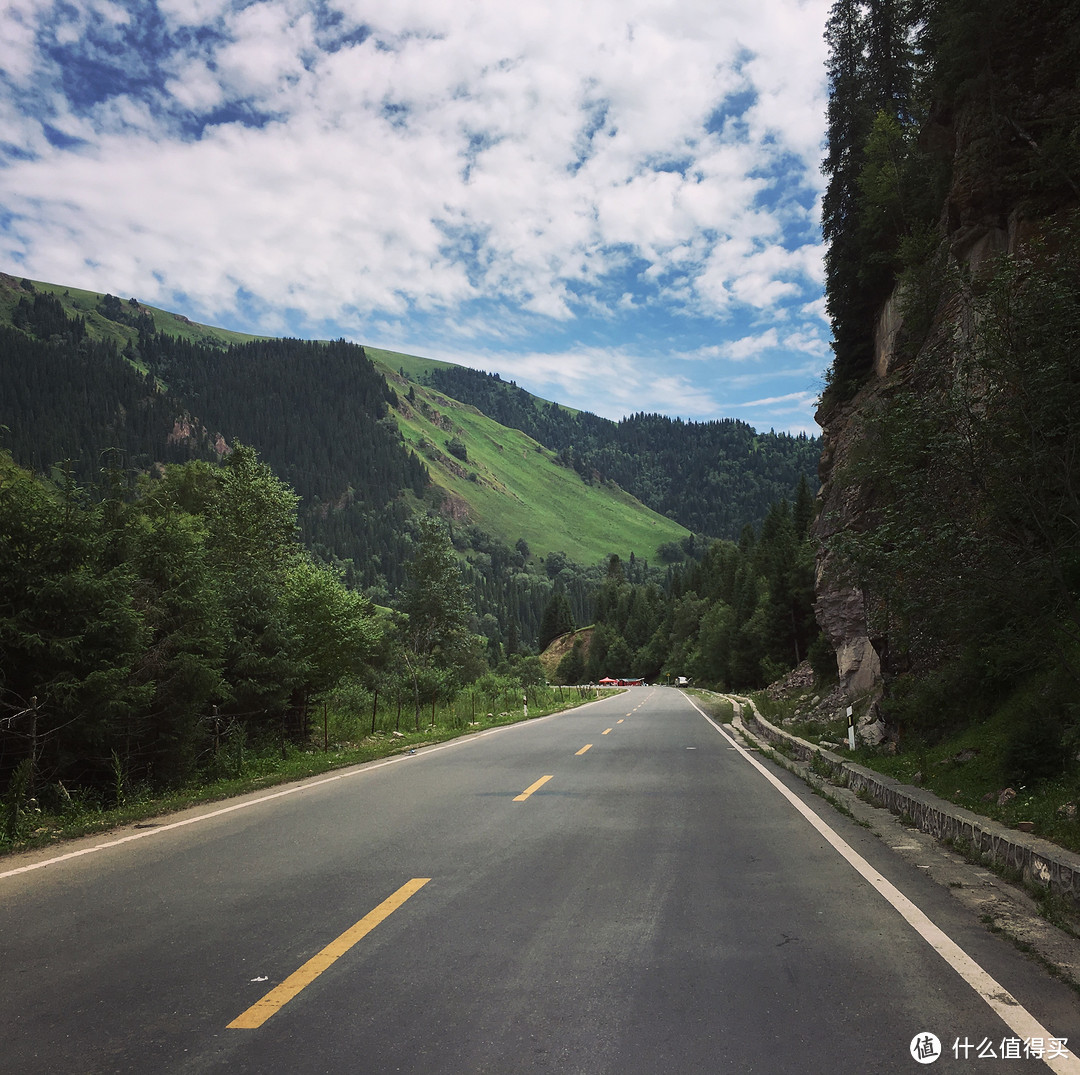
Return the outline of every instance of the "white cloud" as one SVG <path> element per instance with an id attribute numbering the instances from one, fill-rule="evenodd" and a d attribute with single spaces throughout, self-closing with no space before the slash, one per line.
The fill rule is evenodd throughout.
<path id="1" fill-rule="evenodd" d="M 779 337 L 776 327 L 771 327 L 764 332 L 756 336 L 745 337 L 729 342 L 721 349 L 724 356 L 735 361 L 742 361 L 760 356 L 761 352 L 768 349 L 777 348 L 779 341 Z"/>
<path id="2" fill-rule="evenodd" d="M 205 113 L 211 111 L 225 100 L 225 92 L 218 77 L 202 59 L 191 59 L 178 70 L 177 75 L 166 82 L 165 88 L 186 111 Z"/>
<path id="3" fill-rule="evenodd" d="M 802 316 L 809 320 L 817 319 L 827 325 L 829 322 L 826 305 L 825 297 L 822 296 L 812 302 L 802 305 L 799 311 Z"/>
<path id="4" fill-rule="evenodd" d="M 781 342 L 785 350 L 796 352 L 801 352 L 819 359 L 824 360 L 829 353 L 829 344 L 821 332 L 813 327 L 809 327 L 787 334 Z"/>
<path id="5" fill-rule="evenodd" d="M 114 25 L 125 26 L 131 22 L 131 14 L 119 4 L 111 2 L 111 0 L 99 0 L 94 6 L 95 13 Z"/>
<path id="6" fill-rule="evenodd" d="M 0 257 L 29 275 L 159 299 L 182 293 L 207 318 L 236 311 L 242 291 L 282 318 L 343 323 L 355 328 L 438 312 L 446 334 L 504 339 L 527 332 L 540 318 L 564 324 L 600 314 L 613 326 L 661 307 L 721 324 L 740 310 L 784 324 L 786 339 L 812 341 L 820 328 L 821 249 L 806 240 L 822 185 L 818 169 L 824 103 L 821 34 L 828 0 L 767 0 L 734 8 L 707 0 L 555 0 L 543 5 L 509 5 L 500 0 L 331 1 L 318 13 L 306 0 L 261 0 L 239 7 L 224 0 L 156 0 L 178 43 L 173 51 L 118 53 L 142 40 L 123 6 L 110 0 L 85 0 L 62 7 L 13 1 L 0 14 L 0 119 L 22 154 L 0 170 L 0 202 L 15 216 L 0 232 Z M 112 71 L 85 99 L 65 97 L 56 61 L 36 48 L 36 30 Z M 650 390 L 658 400 L 680 395 L 682 387 L 654 379 Z M 44 124 L 78 143 L 49 145 Z M 618 361 L 623 378 L 634 376 L 629 360 Z M 575 384 L 572 364 L 561 371 L 568 386 Z M 36 86 L 32 104 L 16 88 Z"/>
<path id="7" fill-rule="evenodd" d="M 312 17 L 306 12 L 294 14 L 286 4 L 260 3 L 241 8 L 227 20 L 227 28 L 232 40 L 215 52 L 214 62 L 225 92 L 243 98 L 252 98 L 269 108 L 296 103 L 288 100 L 292 86 L 306 74 L 305 56 L 311 54 L 313 43 Z"/>
<path id="8" fill-rule="evenodd" d="M 35 17 L 37 5 L 31 0 L 8 0 L 0 9 L 0 71 L 16 85 L 21 86 L 28 82 L 35 69 L 34 55 L 36 22 Z"/>
<path id="9" fill-rule="evenodd" d="M 174 28 L 189 26 L 201 26 L 218 21 L 232 7 L 231 0 L 158 0 L 157 7 Z"/>

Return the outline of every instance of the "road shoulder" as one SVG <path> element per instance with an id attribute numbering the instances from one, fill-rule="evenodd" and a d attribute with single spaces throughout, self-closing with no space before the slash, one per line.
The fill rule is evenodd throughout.
<path id="1" fill-rule="evenodd" d="M 952 898 L 989 931 L 1001 935 L 1080 994 L 1080 938 L 1071 933 L 1072 924 L 1067 920 L 1062 928 L 1045 918 L 1037 902 L 1026 890 L 911 825 L 884 807 L 872 804 L 847 787 L 824 778 L 806 762 L 778 753 L 769 743 L 753 734 L 738 717 L 724 727 L 748 746 L 800 778 L 831 805 L 882 840 L 893 853 L 905 859 L 948 892 Z"/>

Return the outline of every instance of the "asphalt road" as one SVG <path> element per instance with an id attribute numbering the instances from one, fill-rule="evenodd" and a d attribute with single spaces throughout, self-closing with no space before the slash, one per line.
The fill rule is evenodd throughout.
<path id="1" fill-rule="evenodd" d="M 674 689 L 639 688 L 579 709 L 310 781 L 302 786 L 162 819 L 162 824 L 0 862 L 0 1073 L 347 1073 L 351 1075 L 512 1073 L 887 1073 L 924 1070 L 910 1052 L 912 1040 L 933 1032 L 942 1044 L 931 1071 L 1046 1072 L 1052 1067 L 1023 1051 L 1016 1025 L 1039 1028 L 1050 1038 L 1071 1038 L 1053 1070 L 1075 1071 L 1080 1027 L 1077 997 L 1010 946 L 961 914 L 941 889 L 779 769 L 775 777 L 870 865 L 866 877 L 757 769 L 749 756 Z M 880 893 L 868 876 L 886 877 L 991 978 L 999 1010 L 1035 1021 L 1009 1024 Z M 113 846 L 40 865 L 51 857 L 104 844 Z"/>

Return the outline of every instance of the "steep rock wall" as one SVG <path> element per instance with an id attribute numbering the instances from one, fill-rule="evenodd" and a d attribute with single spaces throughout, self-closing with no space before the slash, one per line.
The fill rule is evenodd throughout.
<path id="1" fill-rule="evenodd" d="M 851 575 L 842 558 L 829 549 L 830 540 L 844 531 L 864 529 L 874 515 L 876 490 L 863 487 L 845 477 L 845 466 L 861 449 L 860 417 L 871 412 L 888 393 L 921 391 L 910 375 L 919 354 L 903 347 L 904 309 L 909 296 L 902 281 L 878 311 L 874 328 L 872 372 L 853 398 L 840 404 L 824 400 L 815 417 L 823 430 L 819 474 L 821 489 L 814 534 L 819 543 L 816 571 L 815 616 L 834 649 L 841 683 L 850 696 L 879 695 L 884 675 L 890 670 L 887 639 L 875 636 L 869 625 L 868 596 Z M 1006 215 L 1000 191 L 973 173 L 962 135 L 978 125 L 965 115 L 959 118 L 956 130 L 942 134 L 938 123 L 938 140 L 955 148 L 953 182 L 940 220 L 941 244 L 951 262 L 969 275 L 980 271 L 1002 253 L 1014 251 L 1033 228 L 1016 209 Z M 968 331 L 966 307 L 958 296 L 942 297 L 922 347 L 939 346 L 943 334 L 957 338 Z"/>
<path id="2" fill-rule="evenodd" d="M 873 593 L 865 593 L 837 550 L 846 533 L 869 530 L 884 513 L 886 493 L 853 476 L 859 468 L 851 465 L 870 450 L 861 428 L 870 424 L 877 408 L 900 393 L 913 394 L 924 414 L 935 411 L 943 388 L 960 385 L 961 354 L 975 340 L 977 324 L 969 286 L 994 270 L 1000 255 L 1018 253 L 1034 237 L 1053 234 L 1080 205 L 1080 88 L 1074 59 L 1080 54 L 1080 3 L 1076 0 L 1034 0 L 1025 6 L 994 0 L 976 5 L 941 3 L 931 20 L 928 91 L 934 98 L 917 139 L 917 151 L 941 199 L 930 212 L 937 213 L 935 255 L 913 270 L 913 279 L 932 264 L 951 283 L 936 290 L 922 279 L 907 294 L 899 286 L 875 314 L 872 354 L 863 354 L 857 368 L 870 370 L 854 396 L 842 398 L 847 382 L 832 397 L 827 390 L 817 416 L 823 432 L 819 475 L 822 483 L 815 532 L 821 548 L 817 562 L 817 619 L 836 652 L 840 680 L 850 694 L 880 693 L 885 676 L 903 670 L 873 623 L 885 619 Z M 873 579 L 870 589 L 903 592 L 904 579 Z M 899 265 L 898 249 L 862 247 L 868 262 L 892 255 Z M 969 369 L 965 390 L 979 391 Z M 936 654 L 923 652 L 922 661 L 930 668 Z M 845 266 L 849 279 L 861 266 Z M 906 264 L 914 258 L 910 248 L 903 253 Z"/>

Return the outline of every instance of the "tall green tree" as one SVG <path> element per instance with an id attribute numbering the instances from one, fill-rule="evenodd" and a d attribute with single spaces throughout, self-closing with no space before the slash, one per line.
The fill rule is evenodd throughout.
<path id="1" fill-rule="evenodd" d="M 565 593 L 559 590 L 553 594 L 545 607 L 541 621 L 538 638 L 538 645 L 541 652 L 556 638 L 574 629 L 575 625 L 569 601 Z"/>
<path id="2" fill-rule="evenodd" d="M 211 568 L 205 520 L 178 509 L 166 494 L 164 500 L 150 494 L 133 510 L 131 564 L 135 572 L 135 605 L 141 611 L 146 634 L 144 647 L 136 668 L 137 679 L 153 686 L 153 696 L 144 712 L 146 766 L 156 784 L 180 784 L 193 775 L 210 733 L 206 720 L 213 704 L 225 694 L 223 670 L 227 631 L 219 581 Z"/>
<path id="3" fill-rule="evenodd" d="M 444 524 L 427 515 L 418 520 L 415 550 L 407 569 L 408 583 L 401 608 L 405 615 L 403 658 L 408 666 L 413 687 L 416 723 L 419 724 L 422 689 L 433 692 L 442 684 L 459 680 L 468 665 L 472 648 L 472 637 L 468 629 L 472 612 L 462 575 Z"/>
<path id="4" fill-rule="evenodd" d="M 822 229 L 827 248 L 825 257 L 827 306 L 834 333 L 833 386 L 846 393 L 848 381 L 863 374 L 870 366 L 870 326 L 861 320 L 863 305 L 859 290 L 857 247 L 857 232 L 859 211 L 858 180 L 862 167 L 862 154 L 874 111 L 868 92 L 865 5 L 859 0 L 835 0 L 826 24 L 825 37 L 828 48 L 829 99 L 827 109 L 827 152 L 821 168 L 828 179 L 822 205 Z"/>
<path id="5" fill-rule="evenodd" d="M 136 606 L 133 574 L 128 564 L 115 562 L 100 505 L 93 505 L 66 472 L 58 474 L 58 483 L 44 485 L 13 464 L 8 454 L 0 453 L 0 703 L 3 707 L 6 745 L 14 748 L 4 761 L 29 759 L 32 778 L 59 779 L 98 774 L 109 768 L 111 748 L 123 742 L 136 710 L 146 697 L 147 690 L 134 676 L 144 641 L 143 624 Z"/>
<path id="6" fill-rule="evenodd" d="M 362 595 L 345 588 L 333 570 L 305 558 L 296 560 L 287 570 L 283 596 L 285 612 L 296 633 L 297 680 L 293 690 L 293 703 L 306 726 L 309 701 L 332 690 L 344 677 L 360 675 L 364 667 L 375 659 L 381 643 L 381 630 L 370 602 Z"/>
<path id="7" fill-rule="evenodd" d="M 827 397 L 842 400 L 853 392 L 872 368 L 874 321 L 879 308 L 892 291 L 900 264 L 898 240 L 930 220 L 939 205 L 927 205 L 933 182 L 928 160 L 917 149 L 917 129 L 923 118 L 918 102 L 915 28 L 925 19 L 924 5 L 916 0 L 835 0 L 826 25 L 829 86 L 827 153 L 821 167 L 828 180 L 822 208 L 823 235 L 826 242 L 826 303 L 833 329 L 834 360 L 830 371 Z"/>
<path id="8" fill-rule="evenodd" d="M 287 724 L 294 696 L 302 681 L 299 634 L 284 604 L 285 586 L 289 571 L 302 557 L 298 540 L 297 495 L 275 475 L 248 445 L 237 445 L 213 474 L 205 508 L 214 567 L 220 581 L 222 602 L 229 628 L 225 653 L 226 709 L 257 734 L 300 734 L 301 728 Z"/>
<path id="9" fill-rule="evenodd" d="M 585 677 L 586 669 L 582 640 L 578 638 L 574 642 L 570 651 L 564 655 L 560 661 L 555 674 L 556 681 L 561 684 L 572 685 L 582 683 Z"/>

